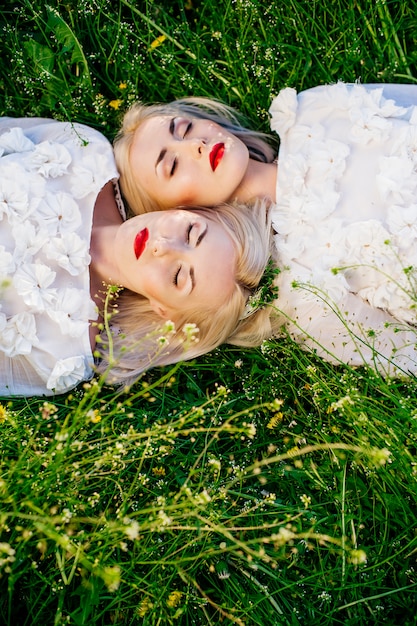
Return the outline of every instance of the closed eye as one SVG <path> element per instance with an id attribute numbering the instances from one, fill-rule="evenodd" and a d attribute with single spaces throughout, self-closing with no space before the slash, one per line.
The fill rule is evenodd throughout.
<path id="1" fill-rule="evenodd" d="M 183 135 L 183 137 L 184 139 L 191 130 L 193 126 L 192 122 L 190 121 L 187 125 Z"/>
<path id="2" fill-rule="evenodd" d="M 175 157 L 172 164 L 169 176 L 172 177 L 174 174 L 177 168 L 178 162 L 176 157 Z"/>
<path id="3" fill-rule="evenodd" d="M 187 233 L 186 240 L 189 245 L 190 242 L 190 235 L 194 225 L 193 223 L 190 223 L 187 229 Z"/>
<path id="4" fill-rule="evenodd" d="M 180 266 L 175 273 L 173 279 L 173 284 L 176 286 L 178 286 L 178 278 L 181 270 L 181 266 Z"/>

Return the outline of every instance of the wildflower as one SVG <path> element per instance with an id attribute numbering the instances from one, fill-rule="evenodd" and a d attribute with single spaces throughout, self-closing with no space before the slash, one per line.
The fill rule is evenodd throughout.
<path id="1" fill-rule="evenodd" d="M 124 521 L 127 522 L 131 522 L 125 526 L 124 531 L 128 538 L 133 541 L 134 540 L 139 538 L 139 524 L 136 520 L 130 521 L 127 517 Z"/>
<path id="2" fill-rule="evenodd" d="M 284 400 L 276 398 L 271 402 L 270 407 L 271 411 L 279 411 L 279 410 L 282 406 L 284 404 Z"/>
<path id="3" fill-rule="evenodd" d="M 154 49 L 159 46 L 166 40 L 166 36 L 164 35 L 162 35 L 158 37 L 151 43 L 150 48 L 150 50 Z"/>
<path id="4" fill-rule="evenodd" d="M 116 566 L 111 567 L 109 566 L 102 569 L 100 574 L 107 588 L 111 592 L 117 590 L 120 585 L 121 579 L 121 574 L 120 567 Z"/>
<path id="5" fill-rule="evenodd" d="M 54 415 L 58 411 L 57 407 L 53 404 L 46 401 L 45 401 L 41 407 L 40 410 L 42 418 L 46 420 L 47 419 L 52 415 Z"/>
<path id="6" fill-rule="evenodd" d="M 182 330 L 185 335 L 186 339 L 186 344 L 197 343 L 199 340 L 197 336 L 199 332 L 199 330 L 195 323 L 188 323 L 184 325 Z"/>
<path id="7" fill-rule="evenodd" d="M 176 607 L 181 603 L 181 599 L 184 594 L 183 593 L 183 592 L 178 591 L 174 591 L 170 593 L 166 602 L 167 606 L 171 608 L 175 608 Z"/>
<path id="8" fill-rule="evenodd" d="M 391 457 L 391 452 L 386 448 L 382 448 L 384 449 L 373 449 L 371 453 L 371 459 L 375 466 L 380 466 L 385 465 L 387 461 L 391 463 L 390 455 Z"/>
<path id="9" fill-rule="evenodd" d="M 352 564 L 357 565 L 365 564 L 367 561 L 367 556 L 365 551 L 360 549 L 353 549 L 355 550 L 351 550 L 349 559 Z"/>
<path id="10" fill-rule="evenodd" d="M 311 502 L 311 497 L 306 495 L 307 494 L 304 494 L 300 496 L 300 499 L 304 505 L 304 506 L 306 509 L 310 506 Z"/>
<path id="11" fill-rule="evenodd" d="M 159 521 L 162 526 L 168 526 L 172 523 L 172 519 L 162 510 L 161 509 L 158 513 L 158 515 Z"/>
<path id="12" fill-rule="evenodd" d="M 119 85 L 119 89 L 122 90 L 126 89 L 127 87 L 127 83 L 123 82 L 122 81 Z"/>
<path id="13" fill-rule="evenodd" d="M 136 611 L 137 615 L 140 617 L 144 617 L 147 612 L 154 606 L 147 595 L 140 603 Z"/>
<path id="14" fill-rule="evenodd" d="M 153 469 L 152 467 L 152 473 L 155 475 L 153 476 L 161 477 L 166 475 L 166 471 L 164 467 L 154 467 Z"/>
<path id="15" fill-rule="evenodd" d="M 243 363 L 244 362 L 240 359 L 239 359 L 235 361 L 234 366 L 239 369 L 242 367 Z"/>
<path id="16" fill-rule="evenodd" d="M 114 109 L 117 110 L 119 109 L 123 102 L 121 99 L 114 99 L 109 102 L 109 106 Z"/>
<path id="17" fill-rule="evenodd" d="M 295 535 L 292 531 L 284 527 L 280 527 L 279 532 L 272 535 L 271 538 L 275 541 L 277 545 L 282 545 L 294 539 Z"/>
<path id="18" fill-rule="evenodd" d="M 268 423 L 267 426 L 268 429 L 273 429 L 277 427 L 282 420 L 283 418 L 283 413 L 281 412 L 276 412 L 272 417 Z"/>
<path id="19" fill-rule="evenodd" d="M 175 323 L 171 320 L 167 320 L 162 328 L 162 333 L 165 335 L 173 334 L 175 331 Z"/>
<path id="20" fill-rule="evenodd" d="M 211 498 L 208 493 L 207 490 L 204 489 L 201 493 L 196 495 L 195 498 L 196 503 L 204 505 L 208 504 L 211 500 Z"/>
<path id="21" fill-rule="evenodd" d="M 219 472 L 221 468 L 221 464 L 220 460 L 214 457 L 209 459 L 208 464 L 211 468 L 213 472 Z"/>
<path id="22" fill-rule="evenodd" d="M 247 430 L 246 435 L 249 439 L 253 439 L 255 437 L 256 433 L 256 428 L 254 424 L 253 423 L 249 423 L 249 424 L 244 423 L 243 425 Z"/>
<path id="23" fill-rule="evenodd" d="M 6 408 L 1 404 L 0 405 L 0 424 L 4 423 L 6 421 L 8 413 Z"/>
<path id="24" fill-rule="evenodd" d="M 87 416 L 93 424 L 94 423 L 98 423 L 101 421 L 101 417 L 97 409 L 92 409 L 87 412 Z"/>
<path id="25" fill-rule="evenodd" d="M 347 407 L 349 405 L 354 405 L 354 401 L 348 395 L 341 398 L 337 401 L 332 403 L 329 407 L 327 411 L 329 413 L 333 412 L 339 409 L 343 409 Z"/>
<path id="26" fill-rule="evenodd" d="M 64 508 L 62 512 L 62 523 L 69 523 L 72 517 L 72 513 L 68 508 Z"/>

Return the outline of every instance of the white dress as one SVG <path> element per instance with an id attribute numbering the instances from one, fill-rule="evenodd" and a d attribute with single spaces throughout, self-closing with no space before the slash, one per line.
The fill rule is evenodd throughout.
<path id="1" fill-rule="evenodd" d="M 276 231 L 275 240 L 280 267 L 278 307 L 284 324 L 293 338 L 329 361 L 354 365 L 369 364 L 384 374 L 416 374 L 417 368 L 417 85 L 349 85 L 338 83 L 334 85 L 317 87 L 297 94 L 291 87 L 281 91 L 271 105 L 271 125 L 281 138 L 273 224 Z"/>
<path id="2" fill-rule="evenodd" d="M 67 391 L 92 376 L 93 357 L 89 337 L 89 322 L 97 318 L 96 308 L 90 297 L 89 252 L 93 210 L 98 193 L 109 180 L 117 180 L 118 176 L 110 143 L 98 132 L 82 125 L 33 118 L 17 119 L 3 117 L 0 121 L 0 396 L 23 395 L 50 395 Z"/>

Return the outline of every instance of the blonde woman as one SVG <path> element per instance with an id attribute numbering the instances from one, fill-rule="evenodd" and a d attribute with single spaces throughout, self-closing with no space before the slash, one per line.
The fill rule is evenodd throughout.
<path id="1" fill-rule="evenodd" d="M 50 395 L 67 391 L 92 376 L 97 367 L 114 383 L 131 383 L 145 370 L 156 365 L 169 364 L 207 352 L 226 340 L 234 331 L 244 311 L 248 296 L 260 280 L 269 255 L 270 235 L 265 206 L 250 210 L 221 207 L 217 213 L 204 209 L 149 213 L 126 220 L 117 184 L 118 175 L 110 143 L 98 132 L 82 125 L 39 119 L 4 119 L 0 123 L 0 396 Z M 106 285 L 116 285 L 122 291 L 112 303 L 105 318 Z M 252 250 L 245 245 L 249 239 L 254 243 Z"/>
<path id="2" fill-rule="evenodd" d="M 337 83 L 318 87 L 297 94 L 294 89 L 283 89 L 270 105 L 271 127 L 279 136 L 279 150 L 270 137 L 245 128 L 236 112 L 217 102 L 205 99 L 185 99 L 167 105 L 135 106 L 127 113 L 114 146 L 123 192 L 133 212 L 141 213 L 153 205 L 165 209 L 177 204 L 199 204 L 212 207 L 221 202 L 237 201 L 246 203 L 263 197 L 272 202 L 271 218 L 275 233 L 275 257 L 281 272 L 277 280 L 279 295 L 271 312 L 272 325 L 288 332 L 297 341 L 332 362 L 356 365 L 367 363 L 385 374 L 417 373 L 416 335 L 417 264 L 417 85 L 369 85 Z"/>

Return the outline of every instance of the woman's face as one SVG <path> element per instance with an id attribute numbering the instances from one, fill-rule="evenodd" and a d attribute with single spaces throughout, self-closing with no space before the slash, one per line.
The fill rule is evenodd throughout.
<path id="1" fill-rule="evenodd" d="M 131 168 L 138 184 L 150 197 L 165 208 L 183 205 L 211 206 L 231 200 L 244 179 L 249 163 L 249 153 L 245 143 L 217 124 L 206 119 L 167 116 L 163 115 L 146 119 L 136 131 L 129 156 Z"/>
<path id="2" fill-rule="evenodd" d="M 234 245 L 230 237 L 219 223 L 195 212 L 177 209 L 140 215 L 126 221 L 120 226 L 114 241 L 114 252 L 118 264 L 120 284 L 148 298 L 155 311 L 163 318 L 176 321 L 176 314 L 191 309 L 212 311 L 221 306 L 229 297 L 234 289 L 236 256 Z"/>

